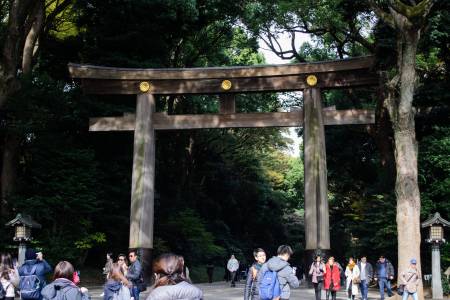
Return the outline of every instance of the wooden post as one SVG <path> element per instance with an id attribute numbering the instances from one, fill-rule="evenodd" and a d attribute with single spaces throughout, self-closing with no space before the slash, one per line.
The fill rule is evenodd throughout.
<path id="1" fill-rule="evenodd" d="M 327 180 L 324 123 L 322 112 L 321 96 L 319 88 L 309 88 L 304 90 L 304 169 L 305 191 L 305 231 L 306 245 L 305 249 L 310 252 L 314 252 L 319 249 L 325 251 L 330 249 L 329 231 L 329 217 L 327 193 Z"/>
<path id="2" fill-rule="evenodd" d="M 150 282 L 152 272 L 151 267 L 151 254 L 153 246 L 154 206 L 154 188 L 155 166 L 155 132 L 153 126 L 153 113 L 155 109 L 155 99 L 153 94 L 148 93 L 144 93 L 137 96 L 134 138 L 133 168 L 132 175 L 132 188 L 130 218 L 130 229 L 129 248 L 137 251 L 143 267 L 144 273 L 144 278 L 146 282 Z"/>
<path id="3" fill-rule="evenodd" d="M 235 95 L 233 94 L 221 94 L 219 97 L 219 113 L 222 114 L 231 114 L 235 113 Z"/>

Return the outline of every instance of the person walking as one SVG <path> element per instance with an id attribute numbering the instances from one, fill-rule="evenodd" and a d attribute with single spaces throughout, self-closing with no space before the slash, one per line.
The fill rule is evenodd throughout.
<path id="1" fill-rule="evenodd" d="M 183 266 L 181 261 L 177 255 L 169 253 L 160 255 L 154 262 L 153 267 L 153 271 L 156 277 L 155 282 L 146 300 L 165 300 L 169 299 L 178 300 L 203 300 L 203 292 L 198 288 L 191 284 L 183 275 Z"/>
<path id="2" fill-rule="evenodd" d="M 14 300 L 15 294 L 15 288 L 19 287 L 20 277 L 17 268 L 14 267 L 12 259 L 10 254 L 1 254 L 0 267 L 0 282 L 5 293 L 4 300 Z"/>
<path id="3" fill-rule="evenodd" d="M 281 293 L 280 300 L 289 300 L 290 296 L 290 288 L 298 288 L 300 283 L 288 261 L 293 254 L 293 251 L 291 247 L 287 245 L 280 245 L 277 250 L 277 255 L 268 260 L 268 262 L 261 267 L 258 277 L 258 286 L 260 286 L 262 275 L 267 271 L 273 271 L 277 273 L 277 276 L 280 286 Z"/>
<path id="4" fill-rule="evenodd" d="M 417 261 L 414 257 L 410 261 L 410 265 L 407 270 L 406 270 L 401 273 L 400 280 L 402 285 L 404 285 L 404 291 L 402 296 L 402 300 L 407 300 L 410 295 L 414 300 L 418 300 L 417 290 L 420 283 L 421 277 L 417 268 Z"/>
<path id="5" fill-rule="evenodd" d="M 350 300 L 354 300 L 356 296 L 357 296 L 359 292 L 360 276 L 360 271 L 357 265 L 352 257 L 349 257 L 349 262 L 347 266 L 345 271 L 346 281 L 346 290 L 348 295 L 348 299 Z"/>
<path id="6" fill-rule="evenodd" d="M 131 282 L 132 284 L 131 290 L 131 294 L 134 299 L 135 300 L 139 300 L 139 295 L 141 291 L 142 277 L 142 267 L 140 262 L 138 259 L 137 253 L 135 250 L 131 250 L 133 251 L 130 251 L 128 257 L 130 261 L 130 265 L 127 272 L 126 276 L 127 280 Z"/>
<path id="7" fill-rule="evenodd" d="M 107 276 L 107 281 L 104 286 L 103 295 L 103 300 L 113 300 L 115 295 L 118 300 L 130 300 L 131 296 L 131 293 L 129 289 L 132 285 L 126 278 L 123 273 L 121 266 L 117 263 L 113 263 Z"/>
<path id="8" fill-rule="evenodd" d="M 25 261 L 18 271 L 20 276 L 19 286 L 21 298 L 23 300 L 31 300 L 42 299 L 42 296 L 40 292 L 46 284 L 45 276 L 52 271 L 51 266 L 44 260 L 42 252 L 37 252 L 32 248 L 27 248 L 25 254 Z"/>
<path id="9" fill-rule="evenodd" d="M 103 275 L 104 275 L 107 280 L 109 278 L 107 277 L 110 272 L 113 263 L 112 254 L 113 253 L 107 253 L 106 256 L 106 261 L 105 265 L 103 269 Z"/>
<path id="10" fill-rule="evenodd" d="M 332 256 L 328 258 L 328 261 L 325 266 L 324 279 L 324 287 L 326 291 L 326 299 L 329 300 L 329 299 L 331 295 L 332 300 L 336 300 L 336 293 L 340 290 L 341 284 L 340 268 L 339 267 L 335 261 L 334 256 L 333 258 Z"/>
<path id="11" fill-rule="evenodd" d="M 324 277 L 324 275 L 326 271 L 324 263 L 323 263 L 320 255 L 317 255 L 313 263 L 312 262 L 309 272 L 310 277 L 311 275 L 311 280 L 313 284 L 315 293 L 315 298 L 316 300 L 320 300 L 321 298 L 321 294 Z"/>
<path id="12" fill-rule="evenodd" d="M 262 266 L 266 261 L 266 254 L 264 250 L 260 248 L 258 248 L 253 251 L 253 255 L 256 262 L 249 268 L 247 276 L 245 288 L 244 293 L 244 300 L 259 300 L 259 290 L 257 284 L 257 279 Z"/>
<path id="13" fill-rule="evenodd" d="M 358 267 L 360 271 L 360 283 L 361 299 L 364 300 L 368 300 L 368 288 L 371 281 L 373 277 L 373 269 L 372 265 L 368 262 L 367 263 L 367 258 L 366 256 L 362 256 L 360 262 L 358 263 Z"/>
<path id="14" fill-rule="evenodd" d="M 57 300 L 61 299 L 70 300 L 89 300 L 88 290 L 83 287 L 79 288 L 73 281 L 74 272 L 74 268 L 70 262 L 64 261 L 60 261 L 55 268 L 54 275 L 53 277 L 54 281 L 42 289 L 42 293 L 43 299 L 48 300 Z"/>
<path id="15" fill-rule="evenodd" d="M 389 297 L 393 296 L 393 293 L 391 287 L 390 280 L 394 279 L 395 271 L 394 273 L 394 268 L 391 262 L 383 256 L 380 256 L 380 257 L 376 265 L 374 278 L 377 282 L 378 281 L 380 296 L 380 300 L 384 300 L 384 290 L 386 286 L 387 292 Z"/>
<path id="16" fill-rule="evenodd" d="M 237 259 L 236 259 L 234 255 L 231 255 L 230 259 L 229 259 L 227 264 L 227 268 L 230 273 L 231 287 L 235 287 L 235 285 L 236 273 L 239 268 L 239 263 Z"/>

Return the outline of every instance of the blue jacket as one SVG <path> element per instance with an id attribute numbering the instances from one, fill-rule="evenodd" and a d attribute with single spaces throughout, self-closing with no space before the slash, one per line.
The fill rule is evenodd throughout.
<path id="1" fill-rule="evenodd" d="M 52 272 L 52 268 L 51 267 L 45 260 L 39 261 L 35 259 L 31 260 L 26 260 L 23 264 L 19 269 L 19 275 L 21 276 L 25 276 L 25 271 L 29 272 L 35 264 L 36 266 L 36 272 L 35 274 L 43 284 L 44 287 L 46 283 L 45 276 L 46 274 Z"/>
<path id="2" fill-rule="evenodd" d="M 79 288 L 71 281 L 64 278 L 58 278 L 50 284 L 44 287 L 41 294 L 45 300 L 56 300 L 62 298 L 57 295 L 62 293 L 64 295 L 63 299 L 70 300 L 90 300 L 89 295 L 81 292 Z"/>
<path id="3" fill-rule="evenodd" d="M 114 294 L 118 293 L 121 287 L 122 287 L 122 283 L 111 279 L 108 279 L 108 280 L 104 286 L 104 295 L 103 299 L 106 300 L 112 300 L 114 296 Z"/>
<path id="4" fill-rule="evenodd" d="M 142 267 L 140 262 L 141 261 L 137 260 L 136 261 L 132 263 L 128 269 L 128 271 L 126 277 L 127 279 L 133 283 L 133 285 L 138 285 L 138 284 L 140 280 L 142 271 Z"/>

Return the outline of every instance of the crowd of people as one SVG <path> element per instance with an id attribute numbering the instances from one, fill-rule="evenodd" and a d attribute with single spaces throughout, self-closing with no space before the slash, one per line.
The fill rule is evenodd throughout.
<path id="1" fill-rule="evenodd" d="M 79 276 L 70 262 L 62 261 L 55 266 L 52 283 L 46 284 L 46 275 L 53 270 L 44 258 L 42 253 L 27 248 L 24 262 L 19 268 L 9 254 L 1 254 L 0 269 L 0 299 L 13 300 L 17 291 L 22 300 L 90 300 L 89 293 L 86 288 L 78 286 L 80 281 Z M 325 290 L 326 300 L 336 300 L 336 293 L 342 289 L 347 293 L 349 300 L 353 300 L 357 297 L 363 300 L 368 300 L 368 286 L 374 280 L 378 283 L 381 300 L 384 300 L 386 288 L 388 296 L 392 296 L 391 282 L 395 275 L 394 267 L 389 260 L 381 255 L 374 267 L 364 256 L 357 260 L 350 257 L 344 269 L 331 255 L 326 261 L 318 254 L 310 266 L 308 274 L 314 288 L 316 300 L 321 300 L 322 290 Z M 260 248 L 255 249 L 253 253 L 255 261 L 248 270 L 244 292 L 244 300 L 289 300 L 292 288 L 298 288 L 301 281 L 297 278 L 295 267 L 291 267 L 289 260 L 293 254 L 292 247 L 285 245 L 280 245 L 276 255 L 266 261 L 267 257 L 266 252 Z M 154 281 L 146 300 L 161 300 L 174 299 L 197 300 L 203 299 L 203 292 L 191 283 L 183 256 L 167 253 L 156 258 L 153 263 Z M 139 300 L 140 293 L 146 289 L 143 276 L 143 270 L 136 251 L 130 251 L 127 255 L 119 254 L 115 262 L 111 253 L 107 253 L 107 260 L 103 271 L 105 282 L 102 296 L 104 300 Z M 421 277 L 417 268 L 417 261 L 413 257 L 408 268 L 401 273 L 398 291 L 402 293 L 403 300 L 411 296 L 414 300 L 418 299 L 417 290 Z M 228 261 L 227 268 L 230 273 L 231 288 L 236 286 L 236 273 L 239 269 L 239 262 L 233 254 Z"/>

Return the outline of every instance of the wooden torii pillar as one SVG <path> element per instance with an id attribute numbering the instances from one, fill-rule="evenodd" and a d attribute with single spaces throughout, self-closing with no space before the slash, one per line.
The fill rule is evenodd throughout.
<path id="1" fill-rule="evenodd" d="M 129 248 L 138 250 L 145 270 L 145 278 L 149 281 L 151 274 L 151 254 L 153 247 L 155 160 L 155 130 L 216 128 L 263 127 L 297 127 L 304 126 L 305 220 L 306 249 L 310 256 L 316 250 L 330 250 L 329 223 L 324 125 L 371 124 L 375 122 L 374 112 L 370 110 L 322 110 L 321 90 L 374 85 L 378 84 L 378 79 L 371 69 L 374 63 L 372 56 L 352 59 L 326 62 L 263 66 L 214 68 L 166 69 L 139 69 L 113 68 L 85 65 L 69 64 L 69 70 L 72 77 L 81 80 L 84 91 L 89 94 L 137 94 L 136 114 L 116 117 L 90 118 L 90 131 L 134 131 L 134 145 L 132 181 Z M 238 93 L 296 91 L 304 91 L 304 107 L 302 111 L 263 113 L 235 113 L 235 104 L 234 95 Z M 169 115 L 164 112 L 155 112 L 155 95 L 175 95 L 178 94 L 221 94 L 219 114 L 184 115 Z"/>

